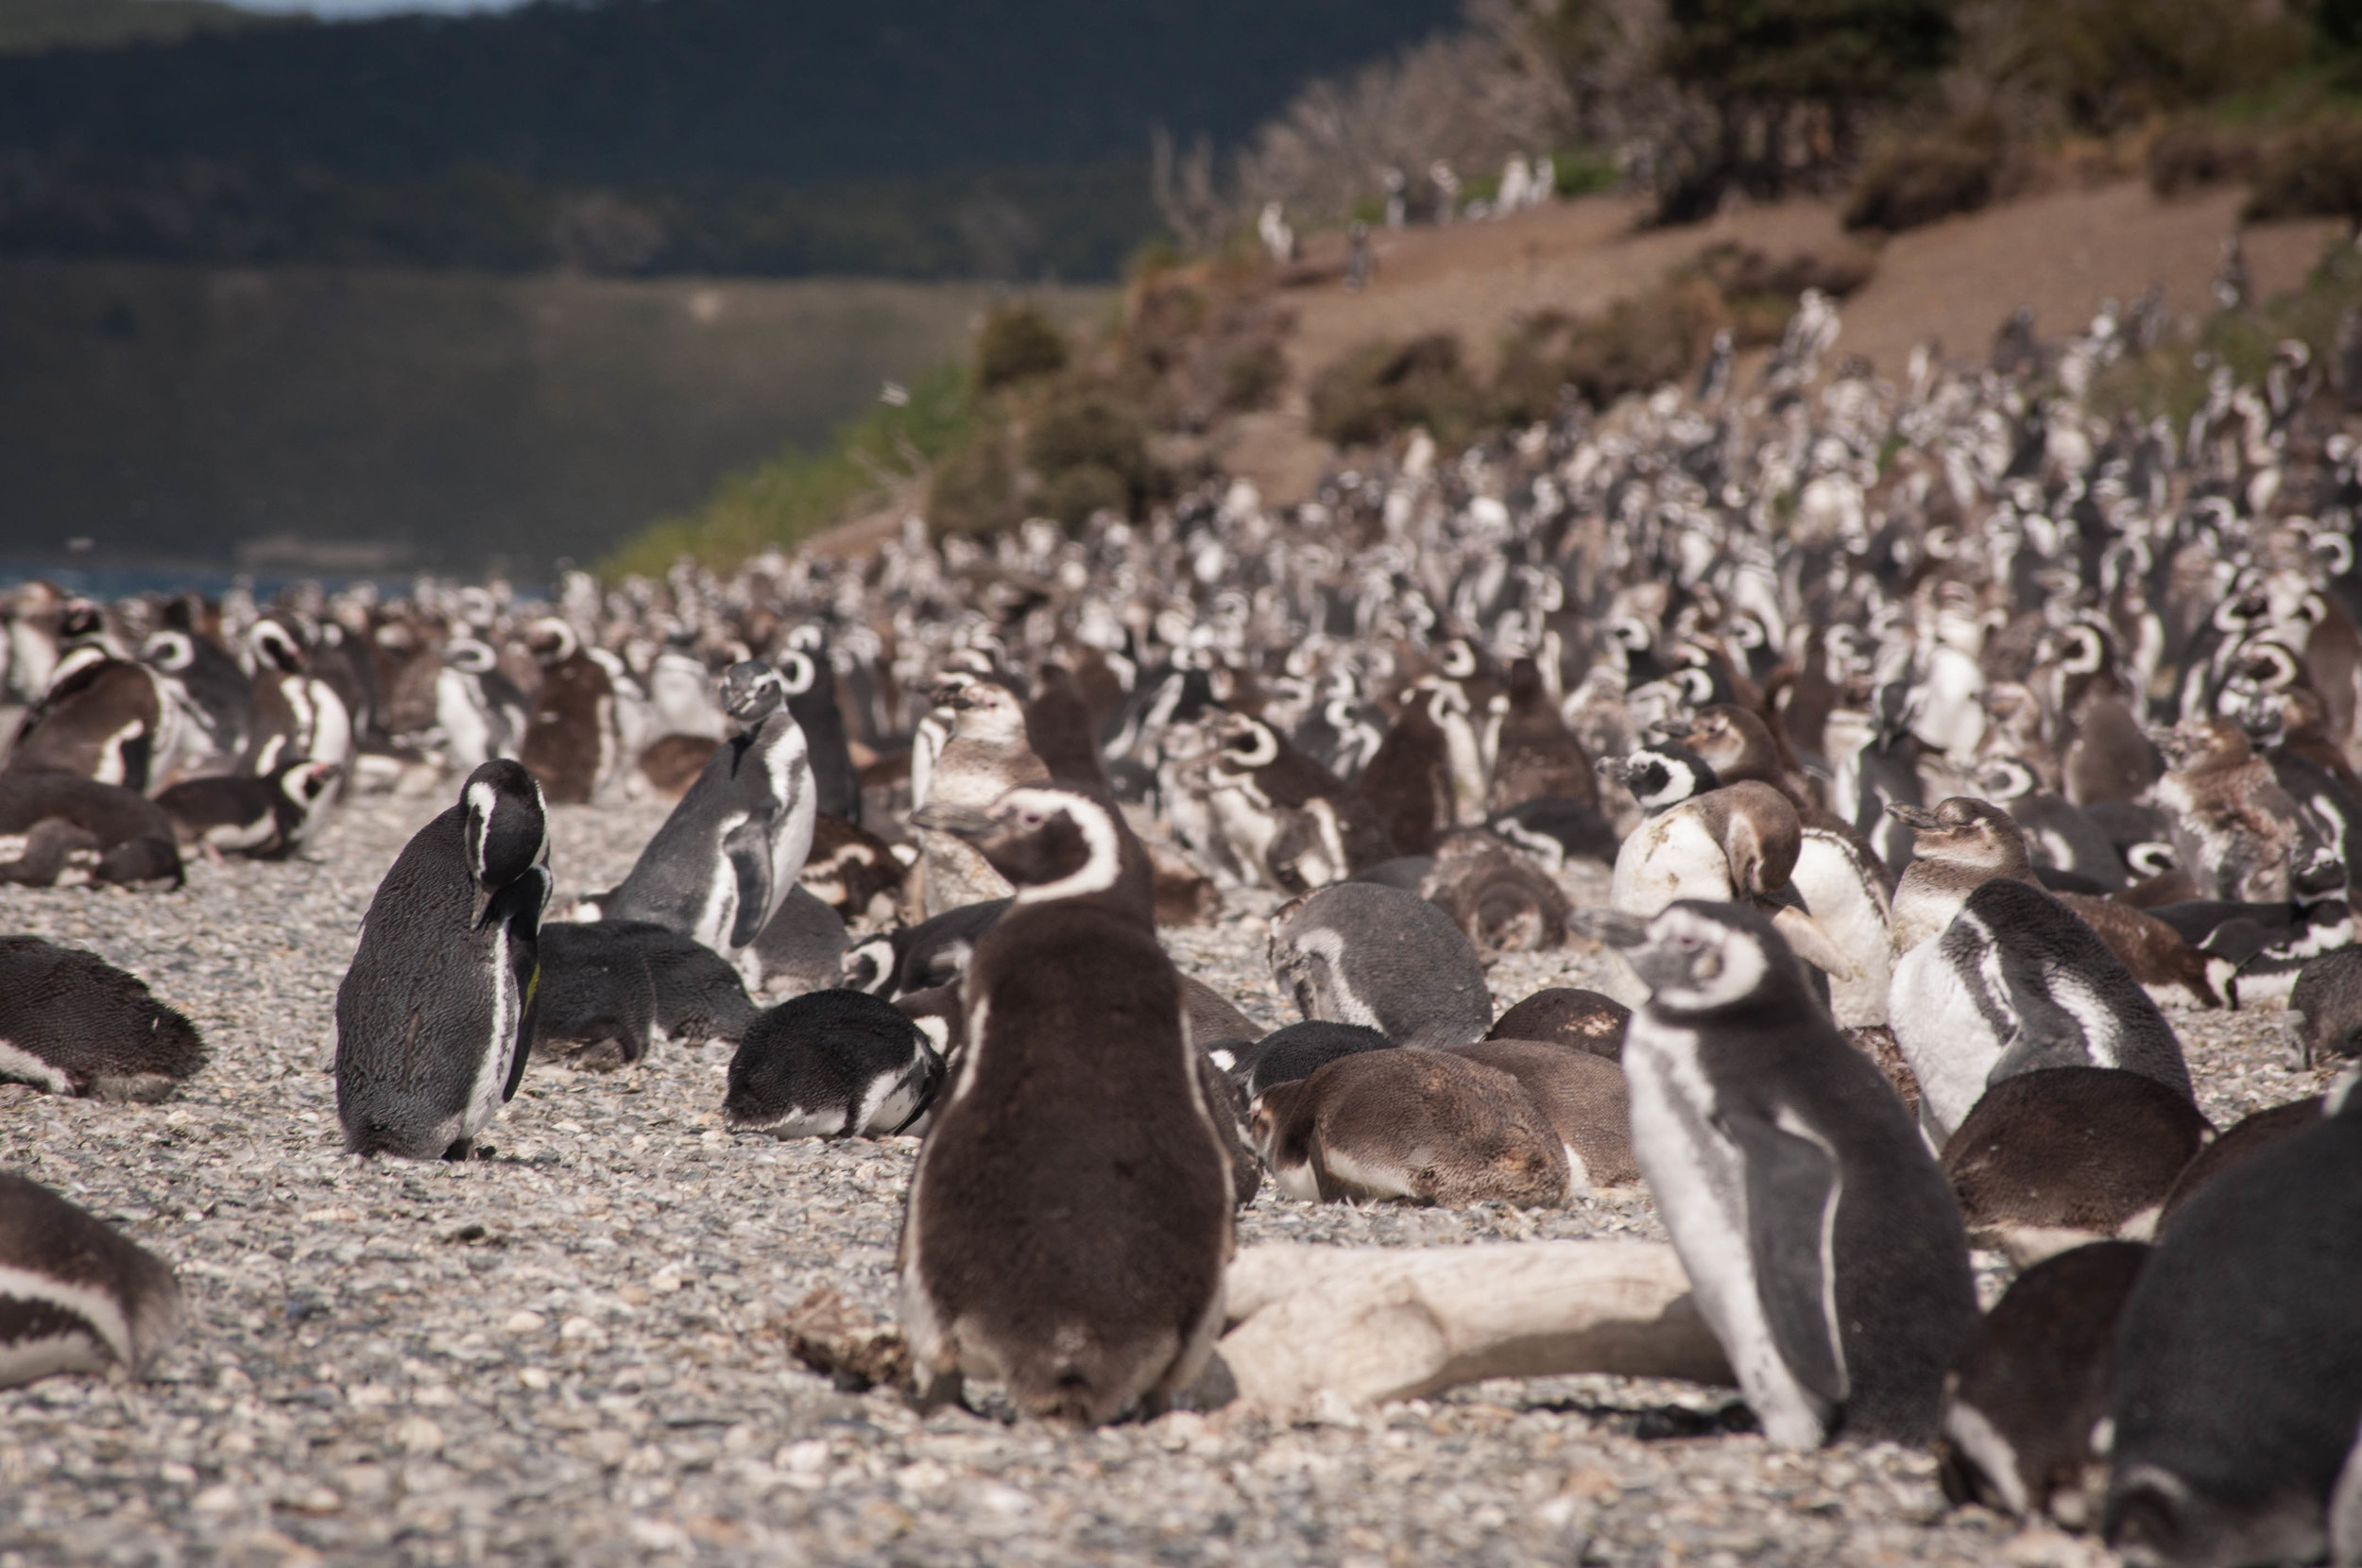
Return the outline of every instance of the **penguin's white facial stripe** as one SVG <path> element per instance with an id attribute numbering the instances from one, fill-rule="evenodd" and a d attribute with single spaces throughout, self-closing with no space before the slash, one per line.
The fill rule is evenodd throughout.
<path id="1" fill-rule="evenodd" d="M 1768 957 L 1757 943 L 1746 933 L 1722 927 L 1683 912 L 1669 912 L 1650 932 L 1651 947 L 1692 952 L 1686 980 L 1655 991 L 1654 1001 L 1683 1011 L 1708 1011 L 1735 1003 L 1757 990 L 1768 970 Z"/>
<path id="2" fill-rule="evenodd" d="M 1228 754 L 1231 760 L 1243 768 L 1263 768 L 1277 759 L 1279 748 L 1277 737 L 1268 726 L 1258 723 L 1251 723 L 1243 726 L 1243 734 L 1235 739 Z"/>
<path id="3" fill-rule="evenodd" d="M 1975 1406 L 1955 1400 L 1947 1410 L 1943 1423 L 1943 1433 L 1977 1468 L 1980 1474 L 1994 1486 L 2010 1510 L 2022 1518 L 2028 1513 L 2029 1501 L 2013 1447 Z"/>
<path id="4" fill-rule="evenodd" d="M 7 1040 L 0 1040 L 0 1079 L 33 1084 L 54 1094 L 63 1095 L 72 1093 L 71 1080 L 61 1069 L 44 1060 L 16 1047 Z"/>
<path id="5" fill-rule="evenodd" d="M 1046 816 L 1062 812 L 1079 829 L 1087 851 L 1084 862 L 1076 871 L 1048 883 L 1018 889 L 1013 897 L 1016 904 L 1034 904 L 1105 892 L 1115 886 L 1121 873 L 1121 845 L 1115 826 L 1102 807 L 1078 797 L 1053 793 L 1019 790 L 1005 795 L 1003 803 L 1019 810 L 1038 810 Z"/>
<path id="6" fill-rule="evenodd" d="M 135 1355 L 131 1325 L 117 1297 L 100 1287 L 62 1280 L 31 1270 L 0 1265 L 0 1297 L 47 1304 L 68 1313 L 87 1323 L 94 1338 L 127 1368 L 134 1365 Z"/>
<path id="7" fill-rule="evenodd" d="M 480 878 L 485 865 L 485 850 L 490 824 L 497 806 L 497 792 L 488 780 L 467 786 L 466 849 L 471 875 Z"/>

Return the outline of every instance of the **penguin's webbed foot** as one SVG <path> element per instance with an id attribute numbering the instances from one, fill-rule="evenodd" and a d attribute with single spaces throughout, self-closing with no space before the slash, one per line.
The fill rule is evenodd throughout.
<path id="1" fill-rule="evenodd" d="M 472 1136 L 464 1136 L 451 1144 L 444 1151 L 440 1158 L 445 1162 L 463 1163 L 471 1158 L 475 1151 L 475 1143 Z"/>

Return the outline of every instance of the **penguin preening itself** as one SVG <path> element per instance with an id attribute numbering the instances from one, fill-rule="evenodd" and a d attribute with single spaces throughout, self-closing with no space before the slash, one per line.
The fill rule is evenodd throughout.
<path id="1" fill-rule="evenodd" d="M 430 821 L 406 845 L 372 897 L 354 957 L 337 993 L 335 1070 L 339 1116 L 350 1153 L 463 1159 L 522 1079 L 533 1036 L 539 924 L 551 889 L 545 811 L 539 784 L 521 763 L 496 758 L 471 773 L 456 804 Z"/>
<path id="2" fill-rule="evenodd" d="M 597 905 L 601 918 L 648 921 L 685 932 L 733 961 L 756 939 L 794 886 L 812 844 L 816 811 L 802 732 L 785 704 L 784 687 L 777 673 L 760 660 L 733 664 L 721 680 L 722 704 L 740 729 L 715 750 L 705 768 L 645 847 L 624 882 Z"/>
<path id="3" fill-rule="evenodd" d="M 1233 1169 L 1214 1108 L 1207 1103 L 1180 978 L 1155 935 L 1150 864 L 1119 810 L 1104 796 L 1070 788 L 1019 788 L 984 810 L 925 806 L 914 821 L 970 843 L 1017 889 L 1010 907 L 979 940 L 962 985 L 966 1043 L 913 1172 L 899 1247 L 902 1324 L 927 1397 L 953 1395 L 963 1375 L 1001 1378 L 1022 1411 L 1089 1424 L 1161 1405 L 1197 1374 L 1223 1323 L 1223 1275 L 1232 1247 Z"/>
<path id="4" fill-rule="evenodd" d="M 336 796 L 343 771 L 334 763 L 300 760 L 285 763 L 268 775 L 212 775 L 181 781 L 160 793 L 156 802 L 169 816 L 180 843 L 264 859 L 282 858 L 295 852 L 324 824 Z"/>
<path id="5" fill-rule="evenodd" d="M 1992 1083 L 2018 1073 L 2061 1066 L 2121 1067 L 2151 1078 L 2186 1101 L 2196 1099 L 2178 1039 L 2146 992 L 2091 927 L 2032 880 L 2030 861 L 2017 825 L 1999 807 L 1956 795 L 1932 810 L 1891 809 L 1913 829 L 1918 858 L 1904 875 L 1895 898 L 1896 959 L 1890 1002 L 1891 1028 L 1921 1087 L 1921 1117 L 1935 1141 L 1947 1140 Z"/>
<path id="6" fill-rule="evenodd" d="M 1801 967 L 1766 916 L 1744 905 L 1683 899 L 1649 920 L 1613 910 L 1578 911 L 1576 925 L 1623 953 L 1652 992 L 1629 1024 L 1622 1060 L 1632 1099 L 1634 1150 L 1705 1316 L 1771 1440 L 1788 1447 L 1812 1446 L 1837 1435 L 1923 1443 L 1937 1430 L 1944 1375 L 1973 1333 L 1978 1316 L 1964 1231 L 1947 1182 L 1876 1065 L 1854 1049 L 1812 1000 Z"/>
<path id="7" fill-rule="evenodd" d="M 926 1110 L 943 1077 L 944 1063 L 916 1024 L 890 1002 L 857 990 L 818 991 L 768 1009 L 747 1029 L 730 1063 L 724 1114 L 734 1130 L 767 1132 L 780 1137 L 888 1135 L 904 1132 Z"/>
<path id="8" fill-rule="evenodd" d="M 0 1080 L 26 1082 L 52 1093 L 117 1100 L 159 1100 L 205 1065 L 208 1050 L 198 1031 L 182 1014 L 158 1001 L 141 980 L 83 950 L 60 946 L 30 936 L 0 936 Z"/>
<path id="9" fill-rule="evenodd" d="M 138 1377 L 177 1337 L 182 1322 L 181 1294 L 170 1266 L 75 1203 L 23 1176 L 0 1171 L 0 1389 L 64 1372 L 104 1372 L 115 1366 Z"/>
<path id="10" fill-rule="evenodd" d="M 2350 1070 L 2324 1099 L 2323 1115 L 2307 1129 L 2248 1157 L 2205 1185 L 2174 1214 L 2127 1304 L 2117 1333 L 2110 1480 L 2102 1535 L 2130 1563 L 2195 1568 L 2322 1560 L 2362 1562 L 2362 1338 L 2353 1334 L 2353 1304 L 2362 1299 L 2362 1096 Z"/>

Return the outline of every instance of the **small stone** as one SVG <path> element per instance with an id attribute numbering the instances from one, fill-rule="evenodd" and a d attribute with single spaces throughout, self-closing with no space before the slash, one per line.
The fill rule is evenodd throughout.
<path id="1" fill-rule="evenodd" d="M 440 1452 L 446 1440 L 442 1428 L 431 1419 L 419 1415 L 410 1415 L 397 1423 L 391 1434 L 394 1442 L 409 1455 L 419 1457 L 431 1457 Z"/>
<path id="2" fill-rule="evenodd" d="M 503 1322 L 503 1331 L 514 1335 L 537 1334 L 546 1326 L 546 1319 L 539 1313 L 530 1310 L 520 1310 L 510 1314 Z"/>

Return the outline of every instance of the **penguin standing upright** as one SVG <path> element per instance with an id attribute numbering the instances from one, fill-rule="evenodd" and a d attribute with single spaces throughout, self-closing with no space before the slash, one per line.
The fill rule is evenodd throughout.
<path id="1" fill-rule="evenodd" d="M 1015 787 L 1050 783 L 1050 773 L 1027 741 L 1022 706 L 1006 687 L 989 680 L 971 680 L 950 686 L 938 697 L 952 713 L 954 726 L 935 758 L 916 805 L 962 811 L 983 810 Z M 917 834 L 921 847 L 924 905 L 929 916 L 938 916 L 962 906 L 1009 896 L 1009 884 L 971 844 L 953 834 L 920 827 Z"/>
<path id="2" fill-rule="evenodd" d="M 1158 1406 L 1195 1376 L 1223 1323 L 1223 1276 L 1232 1245 L 1233 1176 L 1224 1134 L 1205 1094 L 1180 977 L 1155 936 L 1150 867 L 1141 846 L 1107 798 L 1072 789 L 1021 788 L 985 810 L 925 807 L 920 822 L 967 838 L 1018 890 L 1010 909 L 981 939 L 962 987 L 966 1042 L 912 1176 L 899 1247 L 901 1320 L 923 1387 L 939 1399 L 966 1374 L 1002 1379 L 1021 1411 L 1087 1424 Z"/>
<path id="3" fill-rule="evenodd" d="M 351 1153 L 463 1159 L 521 1081 L 534 1031 L 539 922 L 551 890 L 545 810 L 539 785 L 520 762 L 494 758 L 471 772 L 456 803 L 414 835 L 372 897 L 355 954 L 338 991 L 335 1009 L 337 1110 Z"/>
<path id="4" fill-rule="evenodd" d="M 1853 1048 L 1811 1001 L 1803 970 L 1764 915 L 1745 906 L 1685 899 L 1649 920 L 1606 909 L 1579 912 L 1577 924 L 1623 953 L 1652 993 L 1631 1019 L 1622 1058 L 1631 1096 L 1634 1150 L 1704 1314 L 1769 1438 L 1784 1447 L 1813 1446 L 1835 1435 L 1923 1443 L 1936 1433 L 1945 1374 L 1970 1338 L 1978 1317 L 1964 1230 L 1944 1177 L 1876 1066 Z"/>
<path id="5" fill-rule="evenodd" d="M 548 800 L 556 804 L 588 804 L 601 794 L 624 765 L 615 685 L 606 666 L 584 648 L 573 626 L 559 617 L 545 615 L 533 623 L 526 642 L 541 671 L 531 703 L 531 715 L 522 737 L 517 756 L 541 783 Z"/>
<path id="6" fill-rule="evenodd" d="M 835 672 L 814 628 L 809 633 L 798 633 L 774 661 L 783 684 L 788 709 L 804 734 L 817 811 L 859 826 L 862 814 L 862 781 L 851 756 L 845 720 L 837 699 Z"/>
<path id="7" fill-rule="evenodd" d="M 598 904 L 601 918 L 653 922 L 689 934 L 734 962 L 763 929 L 796 883 L 812 844 L 815 818 L 814 794 L 802 732 L 784 702 L 784 684 L 766 663 L 747 659 L 729 668 L 721 684 L 722 701 L 740 731 L 718 746 L 699 775 L 648 844 L 624 882 Z"/>

